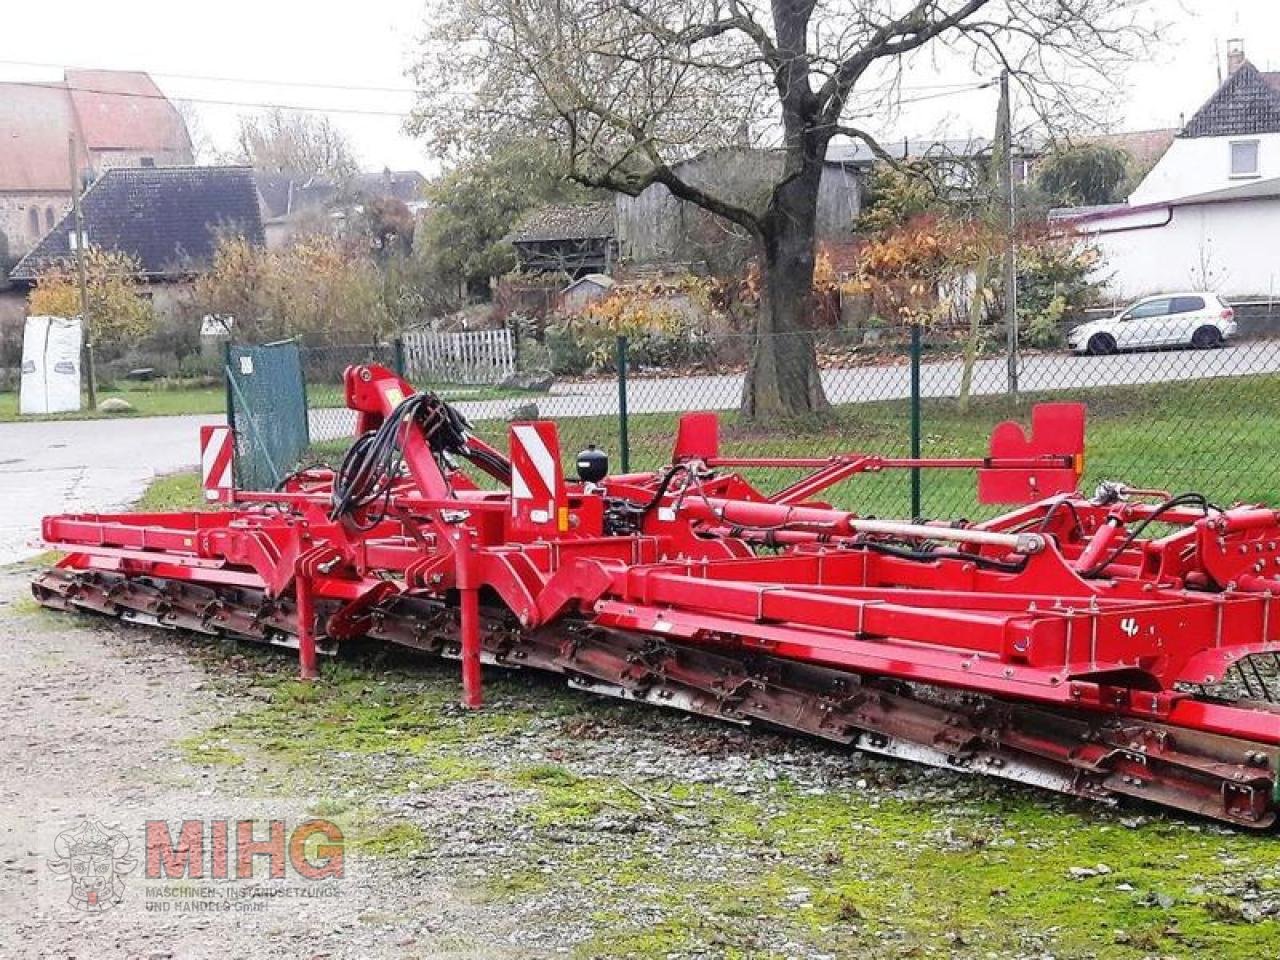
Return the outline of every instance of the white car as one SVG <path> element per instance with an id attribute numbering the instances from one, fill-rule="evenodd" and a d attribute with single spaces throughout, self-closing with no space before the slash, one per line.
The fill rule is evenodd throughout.
<path id="1" fill-rule="evenodd" d="M 1203 292 L 1188 292 L 1147 297 L 1136 302 L 1117 315 L 1084 323 L 1068 332 L 1068 344 L 1074 352 L 1095 355 L 1111 354 L 1119 350 L 1180 346 L 1208 349 L 1220 346 L 1238 332 L 1233 309 L 1215 294 Z"/>

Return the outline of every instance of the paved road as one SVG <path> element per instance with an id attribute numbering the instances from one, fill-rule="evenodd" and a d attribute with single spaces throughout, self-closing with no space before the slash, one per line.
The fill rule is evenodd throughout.
<path id="1" fill-rule="evenodd" d="M 1023 392 L 1062 390 L 1194 380 L 1280 372 L 1280 343 L 1264 341 L 1246 343 L 1214 351 L 1158 351 L 1099 357 L 1047 354 L 1022 357 L 1018 383 Z M 742 395 L 743 374 L 684 376 L 636 376 L 629 381 L 628 409 L 631 414 L 737 409 Z M 534 405 L 539 416 L 557 419 L 617 414 L 619 407 L 616 381 L 606 380 L 557 382 L 548 395 L 453 403 L 473 422 L 506 418 L 518 407 Z M 823 380 L 828 398 L 836 405 L 908 398 L 911 389 L 907 363 L 823 370 Z M 922 396 L 946 397 L 958 394 L 962 365 L 957 359 L 922 364 Z M 973 372 L 972 395 L 1003 394 L 1007 389 L 1007 366 L 1002 356 L 977 361 Z M 355 415 L 344 409 L 319 409 L 311 411 L 311 438 L 318 440 L 349 435 L 354 427 Z"/>
<path id="2" fill-rule="evenodd" d="M 1194 380 L 1280 372 L 1280 343 L 1261 340 L 1213 351 L 1164 351 L 1095 357 L 1049 354 L 1023 357 L 1020 367 L 1019 386 L 1025 392 Z M 735 409 L 741 400 L 742 374 L 709 376 L 637 377 L 629 382 L 628 407 L 630 413 L 676 412 L 700 409 Z M 828 398 L 837 404 L 908 398 L 910 389 L 909 368 L 904 364 L 825 370 L 822 377 Z M 618 411 L 617 385 L 611 380 L 555 384 L 549 396 L 531 398 L 541 416 L 557 418 L 614 414 Z M 925 363 L 922 367 L 922 394 L 927 397 L 955 396 L 961 383 L 961 362 L 951 360 Z M 1007 367 L 1002 356 L 976 362 L 973 377 L 972 395 L 1000 394 L 1007 390 Z M 502 417 L 521 401 L 508 399 L 493 401 L 465 401 L 456 405 L 472 420 Z"/>
<path id="3" fill-rule="evenodd" d="M 0 564 L 34 553 L 40 515 L 54 511 L 112 509 L 137 498 L 155 475 L 198 464 L 198 425 L 220 421 L 214 415 L 96 421 L 0 424 L 0 502 L 6 509 L 0 516 Z M 1054 355 L 1024 357 L 1020 375 L 1021 389 L 1031 391 L 1181 381 L 1280 371 L 1280 344 L 1254 341 L 1211 352 L 1155 352 L 1095 358 Z M 629 410 L 634 413 L 675 412 L 697 409 L 735 409 L 741 397 L 742 375 L 635 377 L 629 391 Z M 826 370 L 823 375 L 828 396 L 835 404 L 906 398 L 909 393 L 909 372 L 905 365 Z M 541 416 L 559 418 L 617 414 L 617 384 L 606 381 L 557 383 L 549 395 L 531 398 Z M 956 360 L 924 364 L 921 385 L 925 396 L 953 396 L 959 385 L 960 365 Z M 315 442 L 350 435 L 355 421 L 349 410 L 312 410 L 311 435 Z M 975 395 L 1002 393 L 1006 388 L 1005 362 L 1000 357 L 976 364 L 973 391 Z M 504 418 L 522 402 L 518 400 L 463 401 L 457 405 L 473 420 Z"/>
<path id="4" fill-rule="evenodd" d="M 198 426 L 220 421 L 216 415 L 85 421 L 0 423 L 0 564 L 13 562 L 38 552 L 39 518 L 51 512 L 104 510 L 123 506 L 137 498 L 156 475 L 199 464 Z"/>

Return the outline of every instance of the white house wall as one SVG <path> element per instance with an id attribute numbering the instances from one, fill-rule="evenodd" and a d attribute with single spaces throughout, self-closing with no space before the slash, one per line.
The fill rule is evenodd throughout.
<path id="1" fill-rule="evenodd" d="M 1126 300 L 1149 294 L 1202 288 L 1229 297 L 1265 296 L 1280 292 L 1280 249 L 1272 239 L 1280 234 L 1280 197 L 1164 208 L 1082 224 L 1077 228 L 1103 256 L 1094 278 L 1105 281 L 1108 289 L 1117 299 Z"/>
<path id="2" fill-rule="evenodd" d="M 1280 132 L 1237 136 L 1176 138 L 1170 147 L 1129 197 L 1129 203 L 1134 206 L 1168 201 L 1216 191 L 1260 179 L 1280 177 Z M 1230 172 L 1230 143 L 1244 140 L 1259 140 L 1259 177 L 1231 177 Z"/>

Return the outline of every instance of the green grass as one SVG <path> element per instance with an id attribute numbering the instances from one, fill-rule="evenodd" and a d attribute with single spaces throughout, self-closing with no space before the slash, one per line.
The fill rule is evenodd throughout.
<path id="1" fill-rule="evenodd" d="M 135 509 L 142 512 L 169 512 L 204 508 L 200 477 L 198 471 L 184 471 L 158 477 L 152 481 L 135 505 Z"/>
<path id="2" fill-rule="evenodd" d="M 923 401 L 922 454 L 927 457 L 969 457 L 985 455 L 992 426 L 1006 418 L 1028 424 L 1031 403 L 1052 400 L 1081 400 L 1088 404 L 1085 489 L 1104 479 L 1121 479 L 1133 485 L 1181 491 L 1198 490 L 1220 501 L 1278 501 L 1280 491 L 1280 375 L 1261 375 L 1227 379 L 1028 394 L 1016 405 L 1004 397 L 975 397 L 966 413 L 960 412 L 954 399 Z M 909 411 L 906 400 L 836 406 L 829 416 L 806 421 L 757 425 L 742 423 L 735 411 L 721 413 L 722 453 L 760 456 L 823 456 L 841 452 L 863 452 L 905 457 L 909 451 Z M 907 516 L 910 503 L 908 470 L 888 470 L 854 477 L 823 495 L 836 505 L 874 516 Z M 926 517 L 986 517 L 1004 508 L 977 504 L 975 473 L 967 470 L 927 470 L 922 472 L 923 512 Z M 679 414 L 642 414 L 629 417 L 630 469 L 653 469 L 669 462 Z M 562 418 L 558 423 L 564 462 L 589 442 L 609 450 L 612 470 L 620 470 L 617 417 Z M 497 419 L 474 423 L 478 435 L 505 451 L 508 425 Z M 747 475 L 767 489 L 777 489 L 796 478 L 795 471 L 749 470 Z M 349 443 L 344 440 L 315 445 L 309 455 L 335 463 Z"/>
<path id="3" fill-rule="evenodd" d="M 0 392 L 0 422 L 42 420 L 75 420 L 196 414 L 220 414 L 226 412 L 226 391 L 221 384 L 211 386 L 195 385 L 185 381 L 158 380 L 149 382 L 121 382 L 108 389 L 98 388 L 98 403 L 110 397 L 120 397 L 136 408 L 130 412 L 113 414 L 87 410 L 87 398 L 82 397 L 82 411 L 50 415 L 24 416 L 19 414 L 19 395 L 15 392 Z M 528 398 L 535 399 L 544 393 L 486 385 L 434 384 L 423 389 L 434 389 L 449 401 L 479 401 Z M 313 409 L 344 406 L 342 384 L 308 384 L 308 400 Z"/>
<path id="4" fill-rule="evenodd" d="M 0 392 L 0 422 L 39 420 L 75 420 L 224 413 L 226 409 L 225 390 L 220 386 L 193 386 L 162 381 L 149 383 L 123 383 L 110 390 L 99 389 L 97 398 L 99 403 L 110 397 L 120 397 L 136 408 L 132 412 L 111 414 L 83 409 L 77 412 L 42 416 L 19 416 L 19 398 L 16 392 Z"/>

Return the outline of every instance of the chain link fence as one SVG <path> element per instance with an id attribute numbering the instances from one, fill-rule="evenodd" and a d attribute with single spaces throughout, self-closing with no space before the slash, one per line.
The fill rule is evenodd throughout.
<path id="1" fill-rule="evenodd" d="M 713 409 L 721 414 L 722 451 L 727 455 L 820 457 L 840 453 L 875 453 L 887 456 L 968 457 L 984 455 L 992 427 L 1004 418 L 1027 422 L 1033 402 L 1076 399 L 1089 405 L 1085 489 L 1102 479 L 1119 479 L 1140 487 L 1202 492 L 1216 501 L 1280 500 L 1280 339 L 1229 339 L 1202 349 L 1163 347 L 1140 340 L 1107 355 L 1077 354 L 1065 349 L 1023 352 L 1017 359 L 1015 391 L 1003 346 L 992 341 L 977 344 L 970 361 L 959 334 L 927 331 L 917 335 L 829 335 L 818 338 L 817 357 L 826 407 L 803 417 L 747 419 L 739 412 L 754 339 L 744 334 L 702 338 L 696 364 L 657 363 L 636 343 L 620 337 L 609 356 L 595 356 L 596 374 L 551 378 L 531 370 L 499 382 L 442 382 L 413 369 L 400 343 L 302 348 L 311 459 L 336 461 L 351 439 L 356 417 L 343 406 L 342 371 L 349 364 L 376 362 L 398 370 L 419 388 L 435 390 L 465 413 L 479 436 L 505 450 L 508 422 L 539 417 L 557 421 L 566 462 L 591 443 L 609 452 L 613 471 L 653 469 L 669 461 L 680 413 Z M 981 519 L 998 509 L 977 504 L 975 476 L 967 471 L 921 470 L 914 496 L 910 469 L 855 476 L 826 495 L 831 502 L 871 516 Z M 794 479 L 794 472 L 757 469 L 746 472 L 764 488 L 775 489 Z"/>

